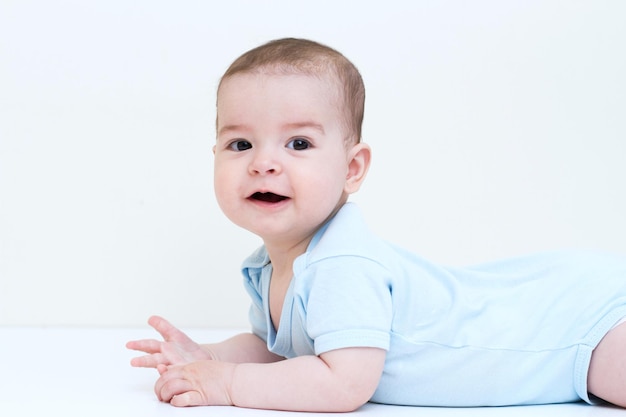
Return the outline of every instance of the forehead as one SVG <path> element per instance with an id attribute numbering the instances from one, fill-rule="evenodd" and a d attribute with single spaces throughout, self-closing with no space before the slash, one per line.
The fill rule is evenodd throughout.
<path id="1" fill-rule="evenodd" d="M 332 119 L 339 117 L 339 104 L 336 84 L 331 77 L 302 74 L 267 72 L 251 72 L 249 73 L 238 73 L 223 80 L 217 93 L 217 106 L 218 126 L 225 123 L 231 123 L 231 119 L 240 119 L 257 120 L 269 117 L 275 118 L 279 116 L 312 118 L 328 122 Z"/>

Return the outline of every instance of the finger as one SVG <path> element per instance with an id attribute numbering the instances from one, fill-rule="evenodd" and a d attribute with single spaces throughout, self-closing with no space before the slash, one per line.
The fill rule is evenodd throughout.
<path id="1" fill-rule="evenodd" d="M 164 336 L 163 332 L 166 332 L 168 328 L 173 327 L 167 320 L 159 316 L 155 315 L 152 315 L 148 320 L 148 324 Z"/>
<path id="2" fill-rule="evenodd" d="M 147 355 L 139 357 L 132 358 L 130 363 L 132 367 L 151 368 L 155 368 L 161 365 L 166 365 L 165 360 L 163 355 L 159 354 L 150 354 L 152 355 Z"/>
<path id="3" fill-rule="evenodd" d="M 151 339 L 145 339 L 143 340 L 139 340 L 131 341 L 127 342 L 126 346 L 128 349 L 140 351 L 151 354 L 156 353 L 161 353 L 162 342 L 157 340 Z"/>
<path id="4" fill-rule="evenodd" d="M 206 404 L 201 394 L 197 391 L 189 391 L 173 396 L 170 401 L 170 404 L 177 407 L 184 407 L 206 405 L 210 404 Z"/>
<path id="5" fill-rule="evenodd" d="M 159 372 L 160 376 L 155 383 L 154 390 L 157 397 L 160 401 L 165 401 L 161 393 L 165 384 L 170 380 L 169 376 L 167 374 L 167 368 L 163 369 L 163 367 L 161 366 L 157 366 L 157 371 Z"/>
<path id="6" fill-rule="evenodd" d="M 161 401 L 168 402 L 175 396 L 191 390 L 192 388 L 190 382 L 182 378 L 176 376 L 166 371 L 159 379 L 155 385 L 155 391 L 158 397 Z"/>
<path id="7" fill-rule="evenodd" d="M 168 371 L 168 367 L 166 365 L 162 364 L 158 364 L 156 367 L 160 375 L 162 375 Z"/>
<path id="8" fill-rule="evenodd" d="M 148 320 L 149 325 L 153 327 L 156 331 L 160 333 L 164 340 L 169 341 L 177 341 L 182 342 L 191 341 L 191 339 L 183 332 L 174 326 L 169 322 L 163 318 L 159 316 L 153 316 Z"/>

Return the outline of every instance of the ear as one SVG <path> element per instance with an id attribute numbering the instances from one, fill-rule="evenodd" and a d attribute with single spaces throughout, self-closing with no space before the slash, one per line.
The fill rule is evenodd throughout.
<path id="1" fill-rule="evenodd" d="M 371 155 L 371 149 L 366 143 L 358 143 L 348 152 L 348 170 L 344 190 L 348 195 L 358 191 L 366 176 L 370 165 Z"/>
<path id="2" fill-rule="evenodd" d="M 216 146 L 215 144 L 212 148 L 212 151 L 215 156 L 216 149 Z"/>

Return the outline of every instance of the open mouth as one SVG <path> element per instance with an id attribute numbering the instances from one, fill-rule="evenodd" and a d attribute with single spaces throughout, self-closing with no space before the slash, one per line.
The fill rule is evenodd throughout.
<path id="1" fill-rule="evenodd" d="M 270 203 L 277 203 L 281 201 L 286 200 L 288 197 L 283 196 L 268 192 L 265 193 L 257 192 L 250 196 L 251 199 Z"/>

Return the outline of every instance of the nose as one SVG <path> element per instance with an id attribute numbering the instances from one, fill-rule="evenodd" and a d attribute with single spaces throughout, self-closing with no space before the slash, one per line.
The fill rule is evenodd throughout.
<path id="1" fill-rule="evenodd" d="M 249 173 L 253 175 L 266 175 L 277 174 L 281 172 L 282 170 L 281 166 L 275 154 L 269 151 L 256 151 L 254 156 L 249 166 Z"/>

